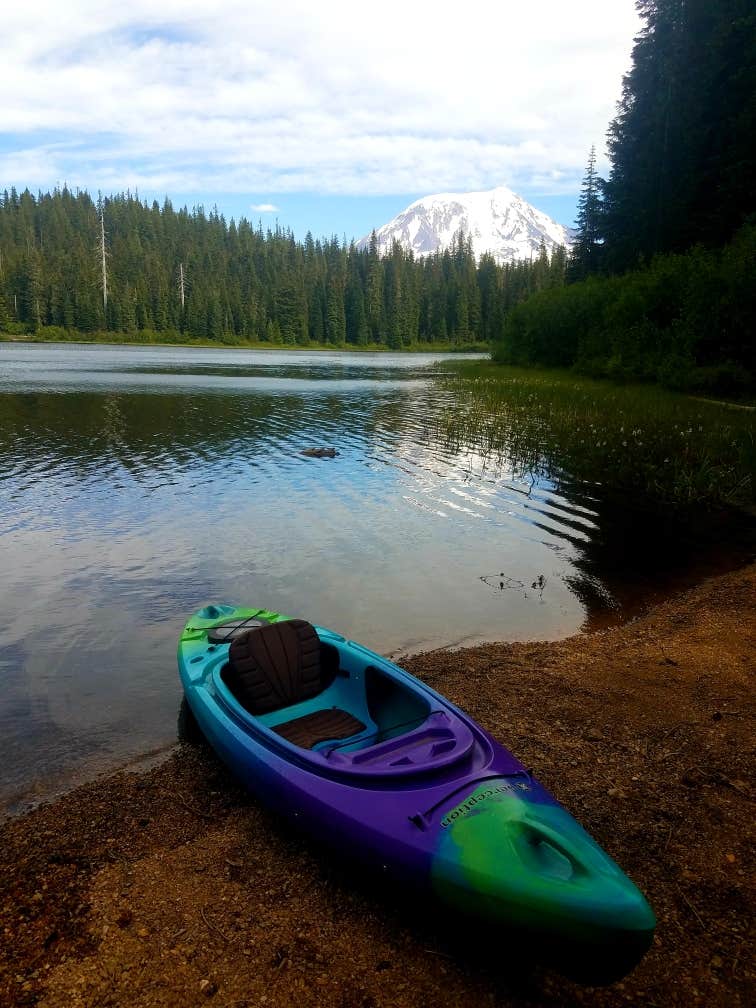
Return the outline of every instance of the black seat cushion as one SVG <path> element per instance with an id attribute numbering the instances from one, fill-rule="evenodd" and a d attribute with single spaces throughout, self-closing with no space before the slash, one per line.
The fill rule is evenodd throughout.
<path id="1" fill-rule="evenodd" d="M 305 620 L 288 620 L 254 628 L 233 640 L 230 645 L 228 663 L 224 671 L 224 680 L 239 701 L 250 713 L 259 715 L 298 703 L 316 696 L 332 681 L 334 672 L 332 656 L 325 671 L 321 659 L 321 644 L 314 627 Z"/>

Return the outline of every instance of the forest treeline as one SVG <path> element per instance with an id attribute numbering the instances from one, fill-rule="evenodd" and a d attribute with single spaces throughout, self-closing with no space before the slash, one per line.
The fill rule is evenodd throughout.
<path id="1" fill-rule="evenodd" d="M 754 335 L 756 312 L 756 11 L 753 0 L 640 0 L 636 5 L 645 23 L 636 41 L 617 114 L 609 130 L 610 173 L 606 181 L 598 177 L 594 150 L 590 156 L 579 201 L 576 236 L 567 270 L 568 284 L 558 292 L 539 293 L 507 315 L 494 355 L 500 361 L 577 367 L 599 375 L 658 380 L 674 386 L 751 393 L 756 382 Z"/>
<path id="2" fill-rule="evenodd" d="M 373 242 L 365 250 L 337 239 L 297 241 L 288 230 L 264 230 L 246 220 L 228 222 L 216 211 L 174 209 L 170 202 L 148 204 L 128 193 L 93 201 L 88 193 L 64 188 L 43 194 L 4 192 L 0 198 L 0 331 L 45 334 L 116 332 L 147 338 L 304 345 L 367 346 L 466 345 L 488 343 L 500 334 L 505 313 L 537 291 L 563 284 L 567 253 L 560 247 L 550 257 L 544 248 L 534 260 L 498 265 L 490 255 L 476 261 L 469 238 L 459 235 L 450 250 L 418 261 L 396 243 L 388 256 L 379 255 Z M 105 274 L 103 278 L 102 236 L 105 240 Z"/>

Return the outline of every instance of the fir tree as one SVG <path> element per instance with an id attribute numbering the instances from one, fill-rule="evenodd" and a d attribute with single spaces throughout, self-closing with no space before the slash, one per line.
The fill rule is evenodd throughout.
<path id="1" fill-rule="evenodd" d="M 576 233 L 572 246 L 567 271 L 568 283 L 583 279 L 588 275 L 597 271 L 599 267 L 601 248 L 601 205 L 600 182 L 596 169 L 596 148 L 592 145 L 578 203 L 576 221 Z"/>
<path id="2" fill-rule="evenodd" d="M 612 165 L 605 189 L 604 237 L 606 266 L 612 271 L 623 271 L 660 252 L 684 250 L 697 242 L 715 245 L 728 240 L 756 209 L 756 32 L 756 9 L 750 0 L 639 0 L 636 6 L 645 23 L 635 45 L 616 118 L 610 126 L 608 144 Z"/>

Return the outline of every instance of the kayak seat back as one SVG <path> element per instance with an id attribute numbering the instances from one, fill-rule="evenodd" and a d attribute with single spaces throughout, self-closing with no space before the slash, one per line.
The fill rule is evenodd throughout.
<path id="1" fill-rule="evenodd" d="M 294 705 L 318 695 L 332 682 L 338 671 L 338 653 L 335 648 L 323 646 L 313 626 L 305 620 L 289 620 L 257 627 L 232 640 L 223 677 L 228 687 L 242 706 L 252 715 L 260 715 Z"/>

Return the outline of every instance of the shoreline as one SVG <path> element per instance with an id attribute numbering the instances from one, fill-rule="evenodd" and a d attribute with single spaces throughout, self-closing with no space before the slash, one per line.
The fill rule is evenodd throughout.
<path id="1" fill-rule="evenodd" d="M 661 605 L 713 578 L 743 570 L 754 557 L 753 549 L 736 556 L 705 558 L 692 569 L 678 572 L 661 586 L 639 590 L 632 586 L 619 605 L 587 612 L 581 624 L 547 641 L 529 637 L 499 643 L 490 637 L 472 637 L 452 642 L 440 640 L 398 648 L 384 654 L 393 662 L 408 668 L 413 659 L 429 654 L 449 656 L 488 647 L 526 646 L 532 644 L 551 645 L 622 626 L 648 615 Z M 86 762 L 79 766 L 60 770 L 55 783 L 50 785 L 37 778 L 19 786 L 15 792 L 0 793 L 0 828 L 4 822 L 32 812 L 39 807 L 63 799 L 71 792 L 87 785 L 94 785 L 122 772 L 136 772 L 171 759 L 178 753 L 181 743 L 175 733 L 171 739 L 155 740 L 154 744 L 143 750 L 113 756 L 102 762 Z M 180 698 L 180 686 L 177 686 L 177 705 Z"/>
<path id="2" fill-rule="evenodd" d="M 756 899 L 747 871 L 753 816 L 754 655 L 756 651 L 756 564 L 752 563 L 666 600 L 631 622 L 549 643 L 486 644 L 458 651 L 440 650 L 405 658 L 404 665 L 457 703 L 517 754 L 644 890 L 660 921 L 653 947 L 633 974 L 609 988 L 583 988 L 540 967 L 507 961 L 506 947 L 483 965 L 457 935 L 450 935 L 431 920 L 416 920 L 387 887 L 371 888 L 355 873 L 291 830 L 238 787 L 206 748 L 185 745 L 148 771 L 111 773 L 0 825 L 0 926 L 8 937 L 0 950 L 0 1001 L 20 1005 L 193 1005 L 335 1005 L 346 1008 L 472 1003 L 507 1005 L 747 1005 L 749 985 L 748 918 Z"/>
<path id="3" fill-rule="evenodd" d="M 0 333 L 0 343 L 16 343 L 25 345 L 92 346 L 171 347 L 179 349 L 189 348 L 227 350 L 320 352 L 410 354 L 437 354 L 490 355 L 490 347 L 479 344 L 452 346 L 448 344 L 414 344 L 393 349 L 385 344 L 295 344 L 264 342 L 247 342 L 230 343 L 222 341 L 198 340 L 187 342 L 164 340 L 157 341 L 120 338 L 118 333 L 105 333 L 103 337 L 87 339 L 85 334 L 77 333 L 75 338 L 58 339 Z"/>

